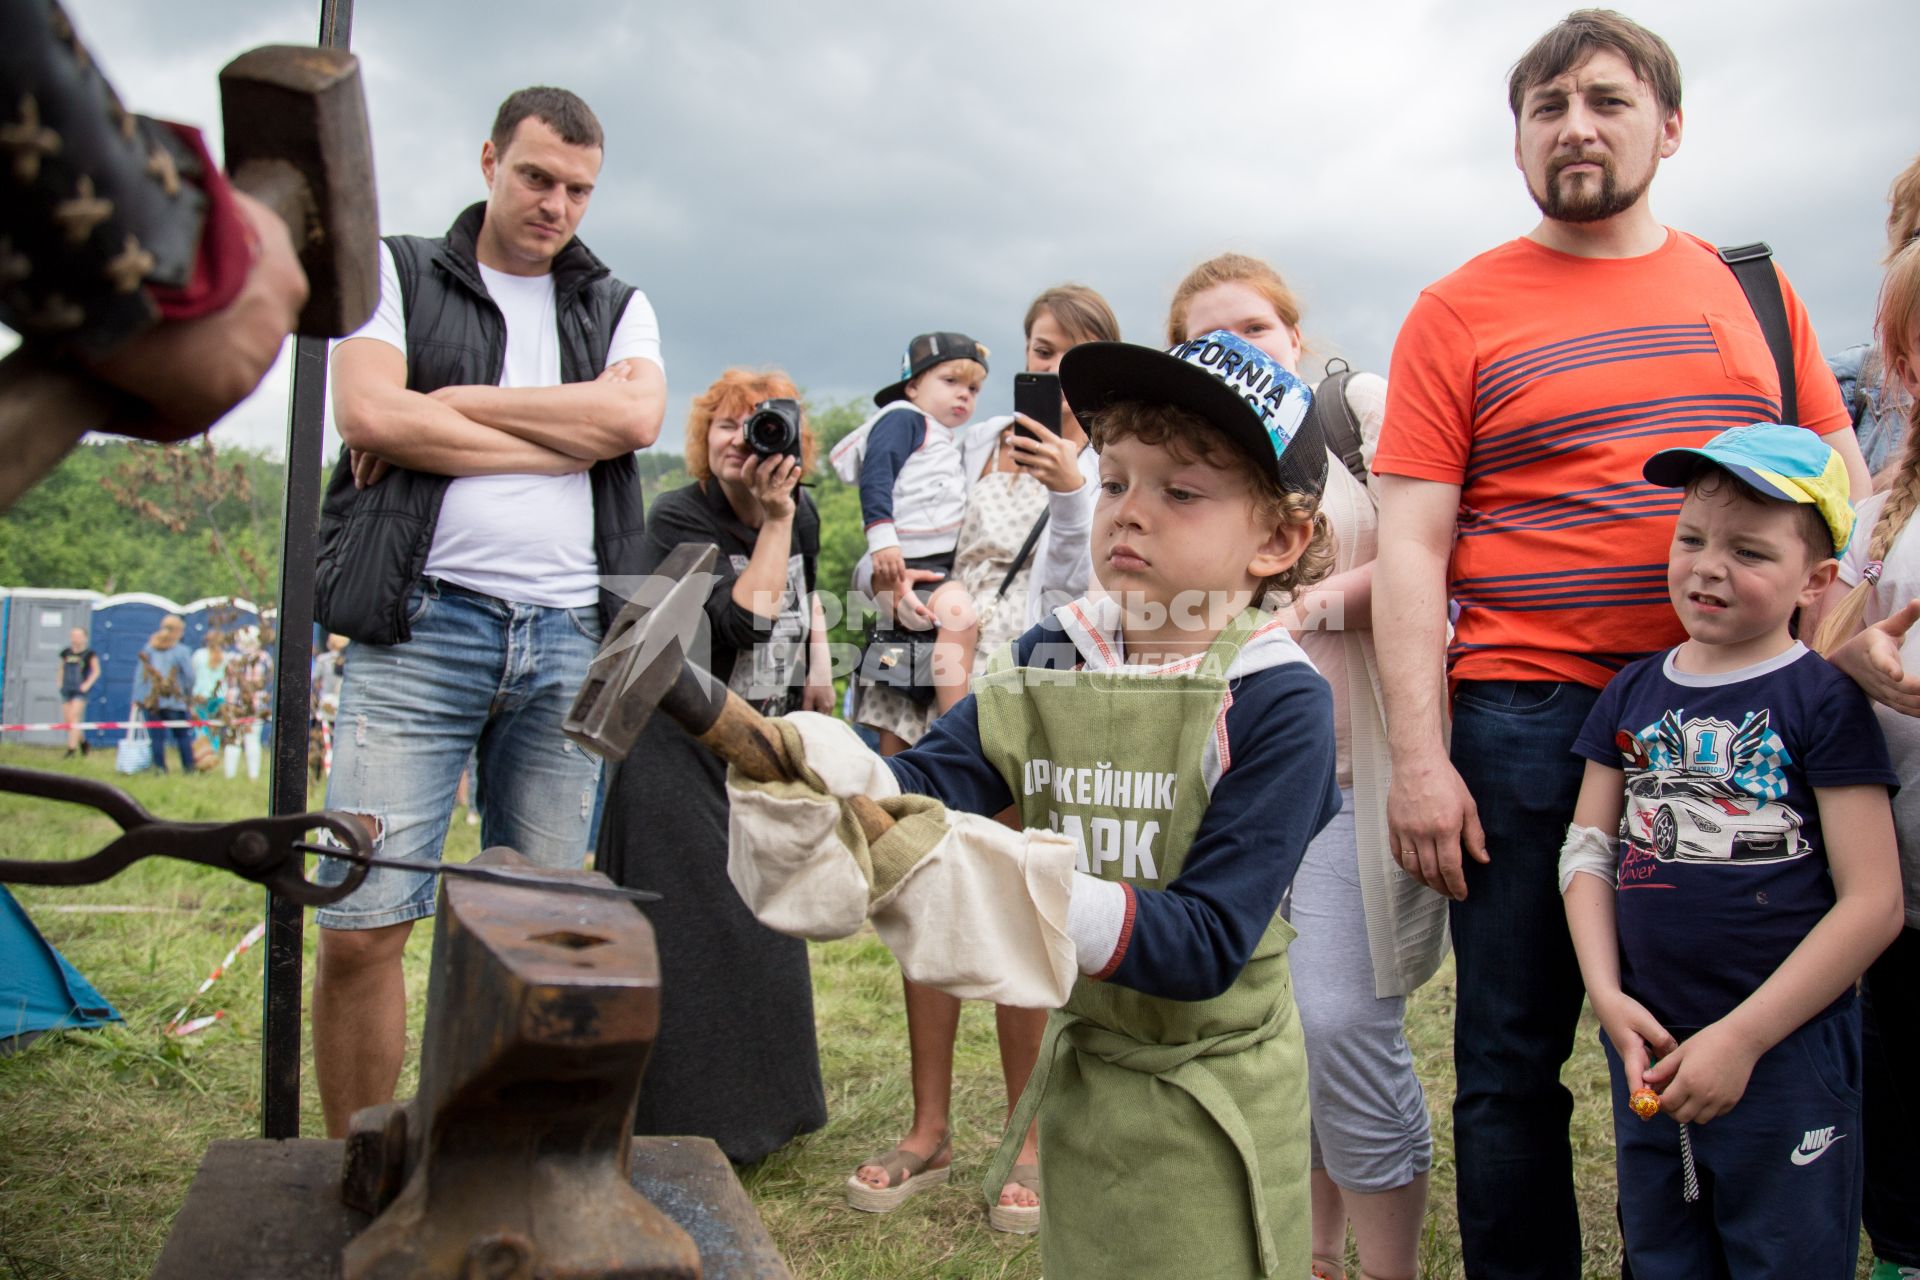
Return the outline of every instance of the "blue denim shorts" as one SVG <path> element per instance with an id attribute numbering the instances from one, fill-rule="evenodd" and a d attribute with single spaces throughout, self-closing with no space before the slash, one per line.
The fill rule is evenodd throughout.
<path id="1" fill-rule="evenodd" d="M 429 577 L 413 586 L 407 604 L 411 640 L 395 646 L 353 644 L 342 684 L 326 807 L 372 817 L 377 823 L 374 852 L 390 859 L 436 859 L 442 855 L 460 774 L 477 744 L 482 846 L 506 845 L 545 867 L 580 868 L 587 858 L 600 782 L 600 761 L 566 738 L 561 727 L 600 641 L 601 624 L 594 604 L 568 609 L 508 602 Z M 437 877 L 376 867 L 354 893 L 314 914 L 321 927 L 365 929 L 413 921 L 434 912 Z M 338 884 L 348 867 L 338 860 L 322 860 L 314 879 Z"/>

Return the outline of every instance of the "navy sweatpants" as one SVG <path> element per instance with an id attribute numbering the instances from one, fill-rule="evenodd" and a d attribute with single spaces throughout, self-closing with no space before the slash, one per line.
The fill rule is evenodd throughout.
<path id="1" fill-rule="evenodd" d="M 1678 1125 L 1664 1113 L 1644 1122 L 1629 1110 L 1621 1061 L 1602 1033 L 1611 1072 L 1619 1196 L 1628 1262 L 1635 1280 L 1749 1280 L 1852 1276 L 1857 1256 L 1864 1167 L 1861 1131 L 1861 1026 L 1858 1005 L 1851 998 L 1842 1010 L 1800 1028 L 1760 1059 L 1739 1102 L 1723 1117 L 1687 1126 L 1701 1188 L 1697 1202 L 1685 1202 Z"/>

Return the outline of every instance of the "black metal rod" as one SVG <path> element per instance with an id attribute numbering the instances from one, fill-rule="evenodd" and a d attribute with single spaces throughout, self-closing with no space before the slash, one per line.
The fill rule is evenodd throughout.
<path id="1" fill-rule="evenodd" d="M 286 487 L 277 629 L 278 653 L 274 698 L 270 812 L 275 815 L 302 813 L 308 808 L 307 783 L 315 561 L 320 497 L 328 344 L 324 338 L 295 338 L 286 459 Z M 266 957 L 263 1000 L 261 1132 L 268 1140 L 299 1137 L 302 1016 L 302 906 L 270 893 L 267 902 Z M 318 46 L 349 48 L 353 0 L 321 0 Z"/>

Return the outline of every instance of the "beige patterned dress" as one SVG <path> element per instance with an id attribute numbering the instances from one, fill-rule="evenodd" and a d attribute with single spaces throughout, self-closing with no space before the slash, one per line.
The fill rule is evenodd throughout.
<path id="1" fill-rule="evenodd" d="M 1026 631 L 1027 582 L 1032 570 L 1032 556 L 1001 596 L 997 590 L 1038 517 L 1046 508 L 1047 490 L 1038 480 L 1021 472 L 990 469 L 973 485 L 957 540 L 954 578 L 967 590 L 982 621 L 973 667 L 975 677 L 983 673 L 992 654 Z M 932 706 L 921 706 L 890 688 L 863 686 L 859 690 L 854 720 L 863 725 L 893 733 L 910 745 L 923 736 L 932 718 Z"/>

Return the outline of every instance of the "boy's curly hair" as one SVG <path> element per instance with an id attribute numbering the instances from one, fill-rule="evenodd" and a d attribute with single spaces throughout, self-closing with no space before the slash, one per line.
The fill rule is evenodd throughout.
<path id="1" fill-rule="evenodd" d="M 1294 594 L 1326 577 L 1335 562 L 1336 547 L 1318 495 L 1288 491 L 1202 416 L 1174 406 L 1121 400 L 1101 409 L 1090 426 L 1090 438 L 1097 451 L 1118 440 L 1137 439 L 1149 446 L 1164 449 L 1182 462 L 1198 462 L 1243 474 L 1249 482 L 1259 519 L 1280 525 L 1312 527 L 1312 534 L 1298 559 L 1284 571 L 1263 581 L 1255 591 L 1255 603 L 1264 608 L 1271 607 L 1276 593 Z"/>

